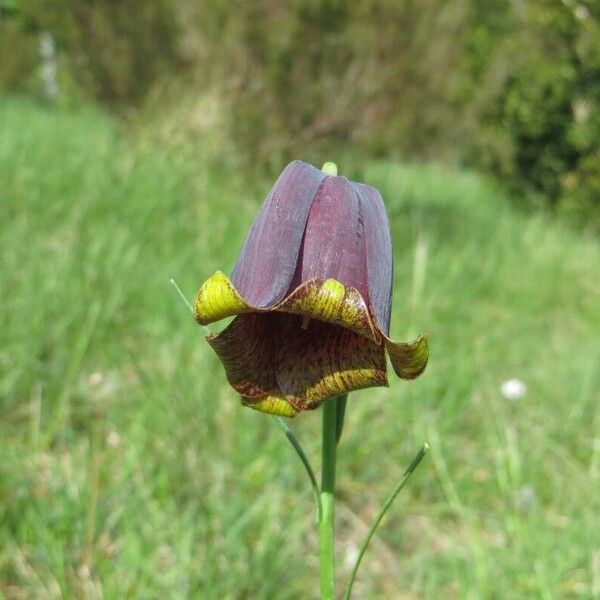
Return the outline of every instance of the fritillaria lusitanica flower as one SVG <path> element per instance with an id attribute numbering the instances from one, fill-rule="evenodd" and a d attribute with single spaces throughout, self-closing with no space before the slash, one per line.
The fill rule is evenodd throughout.
<path id="1" fill-rule="evenodd" d="M 202 285 L 195 300 L 195 318 L 203 326 L 232 315 L 236 318 L 220 333 L 207 335 L 207 339 L 223 364 L 229 383 L 240 394 L 243 404 L 267 413 L 292 417 L 300 411 L 316 408 L 327 399 L 361 388 L 387 385 L 386 350 L 396 375 L 404 379 L 414 379 L 425 369 L 428 356 L 427 340 L 422 336 L 409 343 L 393 342 L 389 337 L 393 260 L 389 224 L 381 196 L 376 189 L 338 176 L 329 176 L 305 162 L 294 161 L 282 172 L 253 223 L 230 278 L 218 271 Z"/>

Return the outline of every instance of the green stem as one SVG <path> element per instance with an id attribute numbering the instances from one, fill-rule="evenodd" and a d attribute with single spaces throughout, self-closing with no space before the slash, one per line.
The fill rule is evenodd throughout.
<path id="1" fill-rule="evenodd" d="M 371 526 L 364 540 L 360 549 L 359 555 L 353 568 L 344 596 L 344 600 L 349 600 L 351 595 L 352 588 L 361 562 L 371 539 L 384 516 L 419 464 L 430 447 L 426 442 L 408 467 L 392 493 L 386 501 L 383 506 L 377 517 Z"/>
<path id="2" fill-rule="evenodd" d="M 321 600 L 335 600 L 334 532 L 335 482 L 337 436 L 338 397 L 327 401 L 323 404 L 322 455 L 321 504 L 321 510 L 319 528 L 320 570 L 321 590 Z"/>

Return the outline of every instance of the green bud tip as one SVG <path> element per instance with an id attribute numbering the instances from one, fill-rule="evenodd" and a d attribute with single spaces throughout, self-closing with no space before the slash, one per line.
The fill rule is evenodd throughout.
<path id="1" fill-rule="evenodd" d="M 330 176 L 337 176 L 338 174 L 338 170 L 337 165 L 333 162 L 325 162 L 322 167 L 322 172 Z"/>

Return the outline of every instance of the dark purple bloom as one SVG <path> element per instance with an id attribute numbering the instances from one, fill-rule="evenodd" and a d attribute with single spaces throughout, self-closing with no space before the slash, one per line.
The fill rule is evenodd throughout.
<path id="1" fill-rule="evenodd" d="M 392 248 L 388 221 L 381 195 L 376 189 L 338 176 L 330 176 L 306 163 L 295 161 L 288 165 L 278 179 L 253 224 L 229 279 L 219 271 L 203 284 L 196 298 L 195 315 L 198 323 L 207 324 L 229 316 L 238 315 L 221 334 L 208 334 L 207 339 L 223 363 L 229 382 L 240 395 L 244 404 L 267 413 L 293 416 L 299 411 L 316 408 L 328 398 L 365 387 L 387 385 L 385 350 L 397 375 L 405 380 L 417 377 L 426 366 L 428 355 L 427 340 L 422 336 L 409 343 L 395 343 L 388 338 L 392 292 Z"/>

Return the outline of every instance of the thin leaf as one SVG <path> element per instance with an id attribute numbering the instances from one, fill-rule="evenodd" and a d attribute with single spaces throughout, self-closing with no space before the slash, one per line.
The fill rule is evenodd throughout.
<path id="1" fill-rule="evenodd" d="M 291 429 L 287 424 L 284 419 L 280 417 L 276 417 L 278 423 L 283 430 L 288 440 L 296 452 L 305 468 L 307 474 L 309 478 L 315 499 L 317 522 L 320 520 L 321 510 L 320 491 L 314 472 L 306 455 L 299 441 L 296 437 Z"/>
<path id="2" fill-rule="evenodd" d="M 343 600 L 350 600 L 351 592 L 360 564 L 370 542 L 382 519 L 419 464 L 428 450 L 429 446 L 426 442 L 408 467 L 398 484 L 383 506 L 377 517 L 371 526 L 361 546 L 360 551 L 349 580 Z"/>

